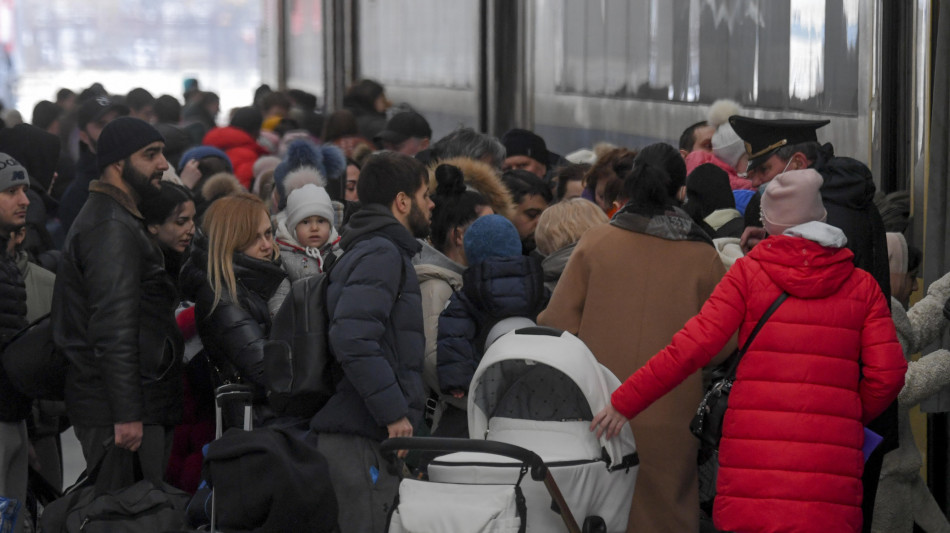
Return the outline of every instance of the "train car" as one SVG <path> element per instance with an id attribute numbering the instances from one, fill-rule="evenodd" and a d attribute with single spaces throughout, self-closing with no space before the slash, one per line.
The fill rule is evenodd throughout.
<path id="1" fill-rule="evenodd" d="M 552 150 L 562 154 L 603 141 L 635 148 L 658 140 L 675 144 L 683 129 L 706 117 L 709 104 L 722 97 L 738 101 L 744 114 L 764 118 L 831 119 L 830 125 L 819 130 L 819 140 L 833 143 L 837 154 L 854 157 L 871 167 L 879 192 L 910 191 L 912 219 L 908 237 L 925 251 L 924 281 L 928 283 L 950 269 L 948 200 L 950 75 L 942 67 L 950 63 L 950 10 L 936 0 L 906 2 L 867 0 L 602 0 L 598 2 L 548 0 L 265 0 L 262 79 L 281 88 L 296 87 L 316 93 L 330 110 L 340 108 L 345 87 L 363 77 L 383 82 L 390 100 L 409 104 L 429 118 L 436 139 L 462 124 L 499 136 L 512 127 L 530 128 L 544 137 Z M 948 505 L 947 418 L 942 414 L 928 417 L 928 481 L 943 506 Z M 950 409 L 950 389 L 932 404 L 937 411 Z"/>

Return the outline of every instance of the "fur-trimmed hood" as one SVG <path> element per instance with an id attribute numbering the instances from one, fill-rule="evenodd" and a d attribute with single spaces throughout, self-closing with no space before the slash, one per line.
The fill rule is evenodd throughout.
<path id="1" fill-rule="evenodd" d="M 438 186 L 435 177 L 435 168 L 441 164 L 448 164 L 456 166 L 462 171 L 465 183 L 475 189 L 487 199 L 495 213 L 511 219 L 515 211 L 512 196 L 501 180 L 500 176 L 492 166 L 484 162 L 465 157 L 456 157 L 438 161 L 429 166 L 429 184 L 434 185 L 430 190 L 430 194 L 435 194 Z"/>

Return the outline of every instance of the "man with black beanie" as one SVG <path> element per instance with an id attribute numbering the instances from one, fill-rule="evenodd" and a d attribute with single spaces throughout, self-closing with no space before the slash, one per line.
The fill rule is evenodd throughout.
<path id="1" fill-rule="evenodd" d="M 177 296 L 172 277 L 165 271 L 162 252 L 146 233 L 139 206 L 157 197 L 161 178 L 168 165 L 162 151 L 165 141 L 155 128 L 140 119 L 120 117 L 107 124 L 99 138 L 97 156 L 100 178 L 89 185 L 89 197 L 68 233 L 55 285 L 52 319 L 53 339 L 69 361 L 65 392 L 67 412 L 90 468 L 107 452 L 103 441 L 112 440 L 117 447 L 139 452 L 144 477 L 160 482 L 170 450 L 173 426 L 181 420 L 181 357 L 183 342 L 174 318 Z"/>

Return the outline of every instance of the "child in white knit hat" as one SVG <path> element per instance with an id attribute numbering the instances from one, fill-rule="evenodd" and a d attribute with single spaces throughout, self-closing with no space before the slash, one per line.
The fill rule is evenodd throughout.
<path id="1" fill-rule="evenodd" d="M 325 189 L 312 184 L 308 184 L 291 192 L 284 211 L 285 221 L 278 224 L 276 241 L 280 249 L 283 266 L 292 282 L 325 271 L 340 253 L 338 244 L 340 238 L 332 223 L 334 216 L 331 200 Z"/>

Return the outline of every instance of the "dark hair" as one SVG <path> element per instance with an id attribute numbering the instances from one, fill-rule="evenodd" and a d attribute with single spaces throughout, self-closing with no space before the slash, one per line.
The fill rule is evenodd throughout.
<path id="1" fill-rule="evenodd" d="M 501 168 L 506 155 L 505 146 L 495 137 L 478 132 L 471 128 L 462 127 L 453 131 L 436 142 L 432 148 L 435 159 L 442 160 L 457 157 L 465 157 L 476 160 L 483 160 L 486 156 L 490 158 L 490 164 L 496 168 Z"/>
<path id="2" fill-rule="evenodd" d="M 685 162 L 680 153 L 670 145 L 665 143 L 654 143 L 640 150 L 634 161 L 634 167 L 637 160 L 662 170 L 669 178 L 667 194 L 673 202 L 678 192 L 686 183 L 686 167 Z M 624 190 L 629 192 L 629 186 L 625 185 Z M 627 199 L 634 198 L 628 194 Z"/>
<path id="3" fill-rule="evenodd" d="M 201 92 L 198 98 L 197 102 L 199 106 L 203 107 L 208 105 L 214 103 L 220 104 L 220 98 L 216 93 L 212 92 Z"/>
<path id="4" fill-rule="evenodd" d="M 346 136 L 355 135 L 359 132 L 355 116 L 351 111 L 343 109 L 336 111 L 329 115 L 324 124 L 322 136 L 323 142 L 331 142 Z"/>
<path id="5" fill-rule="evenodd" d="M 923 255 L 921 250 L 917 247 L 913 245 L 908 244 L 908 262 L 907 273 L 914 273 L 918 271 L 921 265 Z"/>
<path id="6" fill-rule="evenodd" d="M 432 212 L 430 237 L 433 247 L 444 253 L 449 232 L 455 228 L 465 226 L 475 220 L 478 216 L 476 207 L 490 205 L 488 201 L 482 194 L 466 188 L 462 171 L 457 166 L 442 164 L 435 169 L 435 177 L 438 185 L 432 199 L 435 206 Z"/>
<path id="7" fill-rule="evenodd" d="M 149 105 L 154 105 L 156 99 L 150 92 L 143 88 L 134 88 L 127 93 L 125 101 L 126 105 L 133 111 L 137 111 L 142 109 Z"/>
<path id="8" fill-rule="evenodd" d="M 654 212 L 664 211 L 672 205 L 672 198 L 669 192 L 671 180 L 669 176 L 663 169 L 637 158 L 631 171 L 624 179 L 624 191 L 627 196 L 628 204 L 639 211 Z"/>
<path id="9" fill-rule="evenodd" d="M 77 96 L 73 90 L 66 88 L 62 88 L 57 91 L 56 96 L 56 102 L 57 104 L 71 97 Z"/>
<path id="10" fill-rule="evenodd" d="M 253 99 L 253 104 L 255 107 L 262 108 L 262 99 L 273 91 L 268 84 L 262 84 L 255 89 Z"/>
<path id="11" fill-rule="evenodd" d="M 161 95 L 155 100 L 154 107 L 156 118 L 159 123 L 169 123 L 176 124 L 181 121 L 181 113 L 182 107 L 180 101 L 175 97 L 168 95 Z"/>
<path id="12" fill-rule="evenodd" d="M 272 131 L 281 138 L 288 132 L 301 129 L 297 121 L 291 118 L 284 117 L 275 125 Z"/>
<path id="13" fill-rule="evenodd" d="M 607 188 L 615 190 L 622 181 L 624 176 L 632 169 L 634 159 L 637 155 L 636 151 L 621 147 L 612 149 L 603 154 L 591 167 L 585 175 L 585 188 L 593 195 L 600 180 L 606 180 L 605 197 Z M 616 196 L 609 201 L 615 200 Z"/>
<path id="14" fill-rule="evenodd" d="M 291 104 L 291 99 L 284 93 L 279 91 L 275 91 L 267 94 L 261 98 L 261 104 L 260 106 L 262 113 L 273 107 L 279 107 L 289 111 Z"/>
<path id="15" fill-rule="evenodd" d="M 424 166 L 412 157 L 394 152 L 381 152 L 370 157 L 362 168 L 357 186 L 357 192 L 362 205 L 377 204 L 389 207 L 400 192 L 411 196 L 428 181 L 428 174 Z"/>
<path id="16" fill-rule="evenodd" d="M 573 163 L 557 168 L 554 174 L 554 178 L 557 183 L 556 195 L 559 201 L 565 196 L 568 183 L 575 181 L 583 182 L 586 172 L 592 168 L 590 164 L 585 163 L 573 164 Z"/>
<path id="17" fill-rule="evenodd" d="M 162 181 L 160 185 L 160 191 L 159 195 L 148 202 L 144 202 L 140 208 L 143 216 L 147 225 L 159 225 L 164 223 L 176 210 L 181 205 L 188 201 L 195 201 L 193 194 L 184 186 L 168 181 Z"/>
<path id="18" fill-rule="evenodd" d="M 343 101 L 343 106 L 357 111 L 377 113 L 375 107 L 375 103 L 378 97 L 384 93 L 385 89 L 381 84 L 373 80 L 367 79 L 363 79 L 346 89 Z"/>
<path id="19" fill-rule="evenodd" d="M 679 139 L 679 150 L 691 151 L 696 140 L 695 135 L 695 131 L 697 128 L 707 126 L 708 122 L 704 120 L 691 125 L 683 131 Z"/>
<path id="20" fill-rule="evenodd" d="M 315 111 L 318 103 L 316 95 L 299 89 L 288 89 L 287 95 L 293 104 L 302 109 L 308 111 Z"/>
<path id="21" fill-rule="evenodd" d="M 553 195 L 547 184 L 533 173 L 523 170 L 510 170 L 503 173 L 502 180 L 509 191 L 512 195 L 514 203 L 519 204 L 523 201 L 525 196 L 532 195 L 536 195 L 541 196 L 549 205 L 553 200 Z"/>

